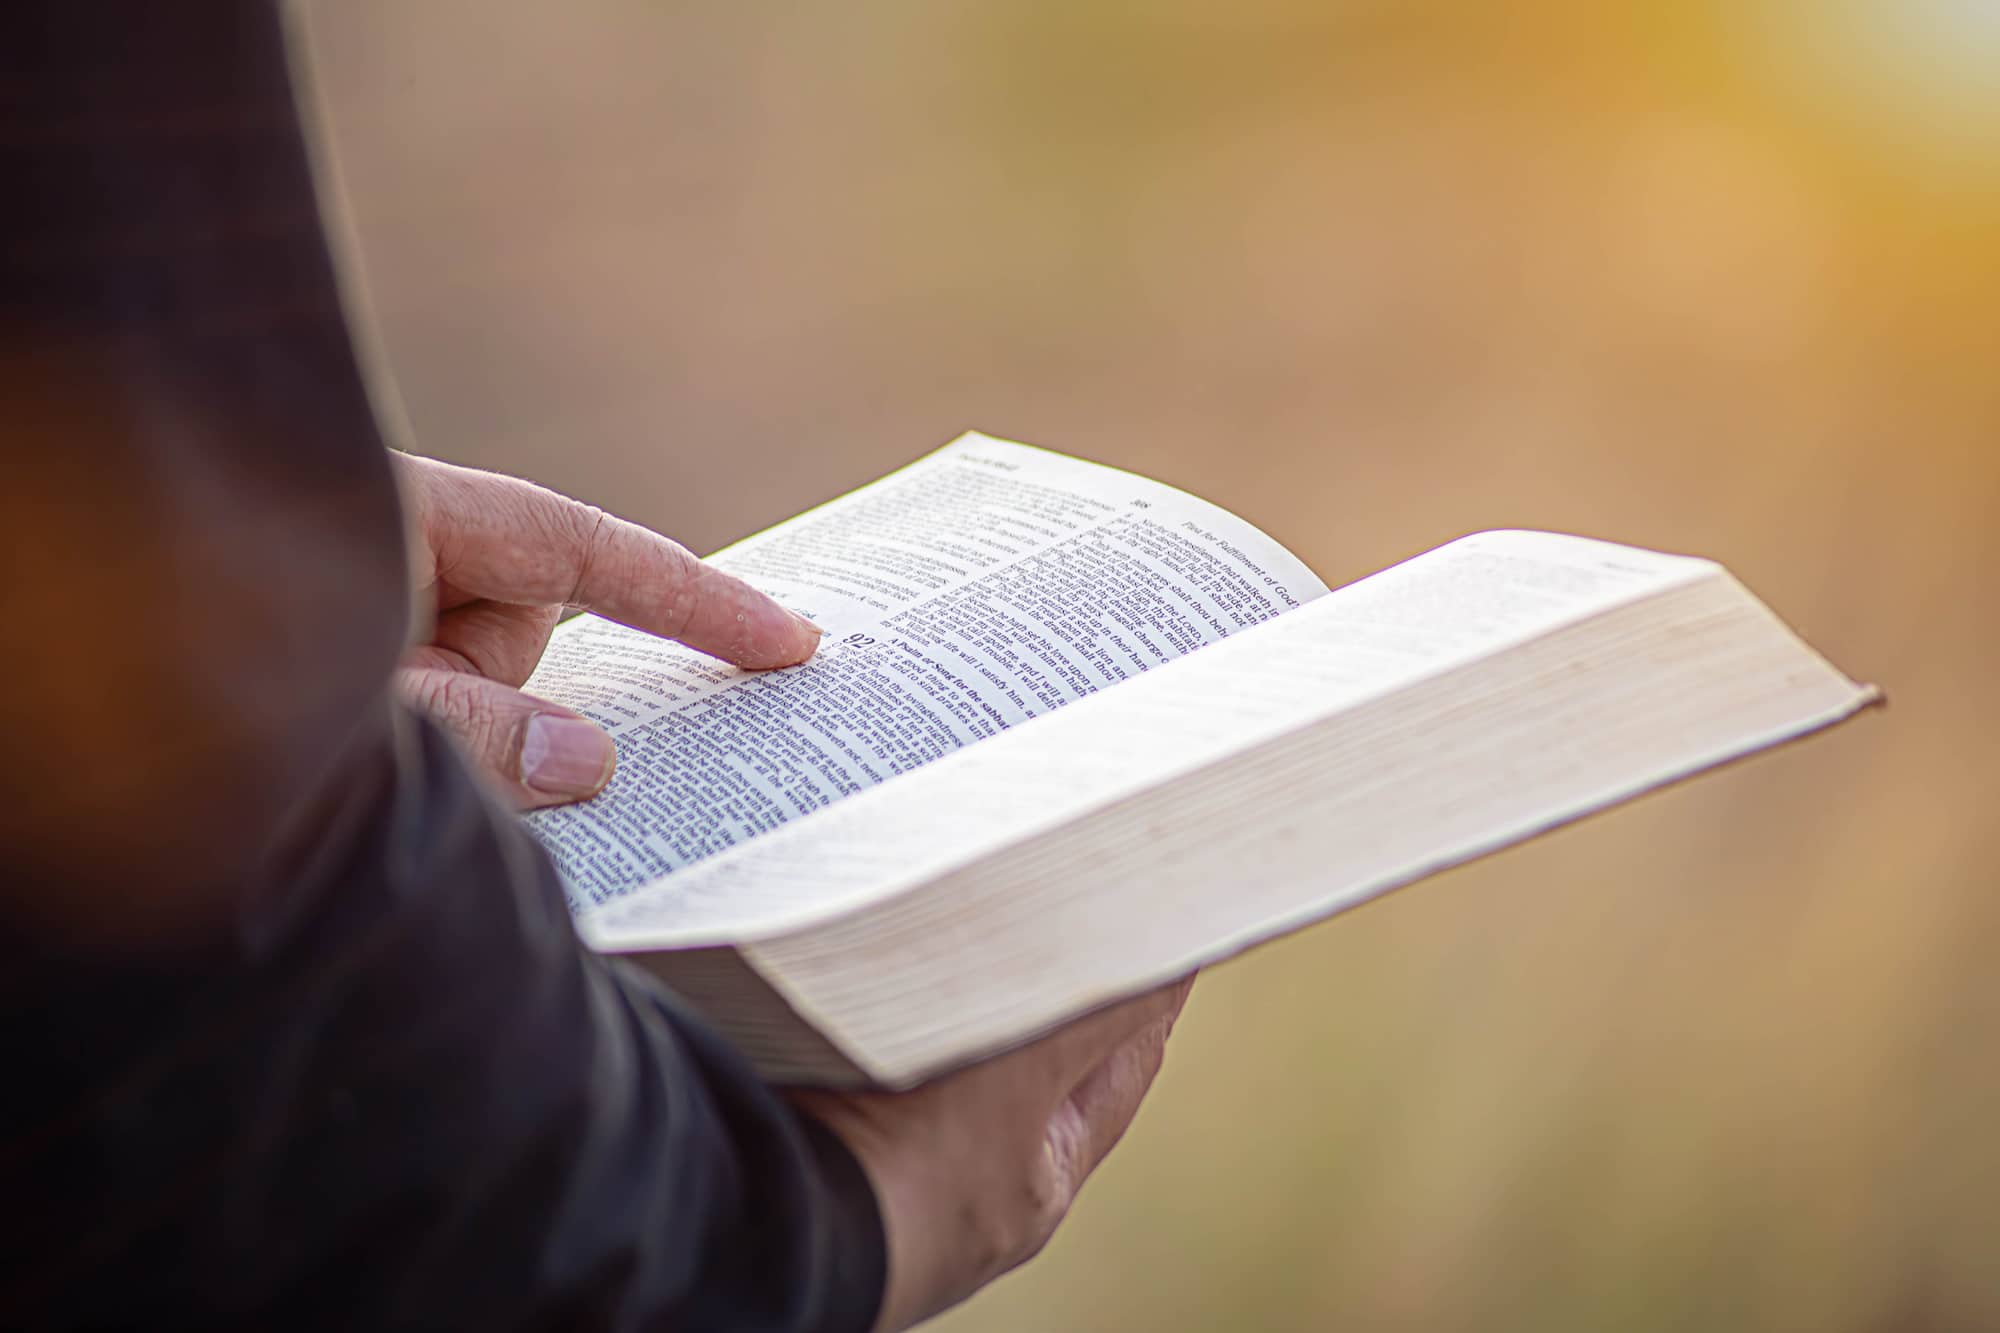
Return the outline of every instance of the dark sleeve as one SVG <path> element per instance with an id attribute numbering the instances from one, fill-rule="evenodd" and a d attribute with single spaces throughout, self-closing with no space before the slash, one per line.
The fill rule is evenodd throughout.
<path id="1" fill-rule="evenodd" d="M 865 1178 L 839 1142 L 789 1108 L 667 991 L 579 947 L 545 858 L 489 800 L 439 733 L 391 704 L 386 682 L 407 632 L 402 517 L 342 321 L 288 88 L 276 10 L 243 0 L 115 4 L 52 1 L 0 6 L 0 409 L 10 418 L 0 520 L 6 650 L 0 657 L 0 1268 L 0 1326 L 35 1327 L 866 1329 L 885 1280 L 881 1223 Z"/>

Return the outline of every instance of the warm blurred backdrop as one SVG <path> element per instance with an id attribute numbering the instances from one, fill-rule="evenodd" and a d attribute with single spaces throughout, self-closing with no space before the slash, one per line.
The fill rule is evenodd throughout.
<path id="1" fill-rule="evenodd" d="M 1968 1330 L 2000 1328 L 2000 590 L 2000 6 L 1975 0 L 1690 0 L 1627 6 L 1372 0 L 904 0 L 848 6 L 703 0 L 342 0 L 314 12 L 315 54 L 380 326 L 421 450 L 530 475 L 710 548 L 869 479 L 971 426 L 1130 467 L 1193 490 L 1264 525 L 1336 584 L 1478 527 L 1548 526 L 1720 557 L 1852 673 L 1888 687 L 1890 711 L 1452 874 L 1219 969 L 1202 983 L 1152 1104 L 1044 1258 L 940 1323 L 941 1330 Z"/>

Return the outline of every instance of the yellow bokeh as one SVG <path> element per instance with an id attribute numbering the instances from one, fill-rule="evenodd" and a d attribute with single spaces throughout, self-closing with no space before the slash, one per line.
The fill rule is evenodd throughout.
<path id="1" fill-rule="evenodd" d="M 1220 969 L 1200 984 L 1156 1097 L 1045 1257 L 939 1324 L 945 1330 L 1968 1330 L 2000 1327 L 1999 979 L 1999 714 L 2000 260 L 2000 17 L 1973 1 L 1627 5 L 989 0 L 850 6 L 353 0 L 314 11 L 315 51 L 381 330 L 421 449 L 536 476 L 709 548 L 856 485 L 972 426 L 1135 468 L 1229 505 L 1339 583 L 1474 528 L 1545 526 L 1720 557 L 1852 673 L 1888 686 L 1889 711 L 1429 883 Z"/>

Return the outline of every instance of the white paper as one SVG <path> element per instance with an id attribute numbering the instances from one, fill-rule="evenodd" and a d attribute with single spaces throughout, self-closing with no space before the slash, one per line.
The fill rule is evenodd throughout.
<path id="1" fill-rule="evenodd" d="M 597 617 L 581 617 L 560 628 L 526 690 L 575 709 L 606 727 L 619 745 L 618 769 L 607 791 L 589 803 L 530 814 L 527 824 L 554 856 L 579 914 L 867 788 L 1300 605 L 1326 588 L 1275 541 L 1225 511 L 1159 483 L 1041 450 L 970 435 L 891 476 L 728 549 L 712 560 L 812 617 L 828 634 L 813 662 L 785 671 L 752 674 Z"/>
<path id="2" fill-rule="evenodd" d="M 1323 597 L 1313 605 L 1047 719 L 961 753 L 901 783 L 874 792 L 650 888 L 591 923 L 593 941 L 606 948 L 659 948 L 742 941 L 789 930 L 917 883 L 1298 728 L 1503 647 L 1715 571 L 1708 562 L 1547 533 L 1495 532 L 1468 537 Z"/>

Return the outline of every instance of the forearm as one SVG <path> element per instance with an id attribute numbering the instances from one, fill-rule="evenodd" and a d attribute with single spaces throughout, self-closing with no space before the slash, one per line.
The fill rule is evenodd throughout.
<path id="1" fill-rule="evenodd" d="M 882 1240 L 871 1194 L 845 1151 L 804 1127 L 726 1048 L 682 1016 L 663 992 L 578 948 L 543 858 L 485 798 L 435 731 L 403 722 L 394 782 L 334 813 L 312 863 L 338 869 L 322 893 L 220 940 L 134 966 L 37 955 L 9 957 L 8 984 L 38 999 L 3 1011 L 10 1089 L 3 1142 L 33 1149 L 0 1165 L 9 1211 L 9 1278 L 0 1281 L 0 1308 L 26 1326 L 195 1325 L 250 1319 L 269 1326 L 866 1329 L 881 1291 Z"/>

